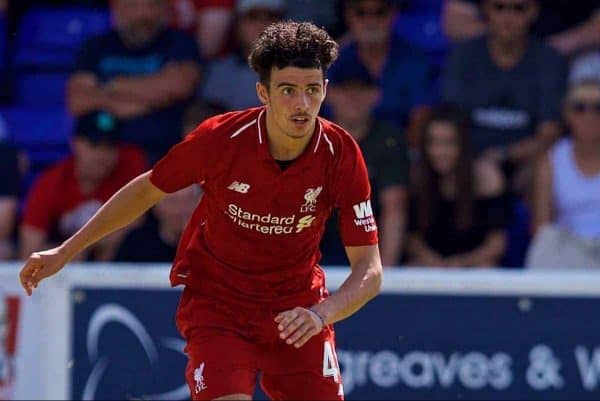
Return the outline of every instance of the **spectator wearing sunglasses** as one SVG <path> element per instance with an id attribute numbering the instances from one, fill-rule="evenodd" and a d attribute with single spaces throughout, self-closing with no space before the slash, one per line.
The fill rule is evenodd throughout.
<path id="1" fill-rule="evenodd" d="M 283 18 L 285 11 L 285 0 L 239 0 L 236 5 L 236 29 L 237 51 L 214 61 L 210 64 L 202 90 L 202 98 L 209 103 L 228 111 L 237 110 L 259 106 L 260 104 L 255 88 L 258 77 L 250 67 L 247 60 L 253 43 L 261 32 L 270 24 Z"/>
<path id="2" fill-rule="evenodd" d="M 542 38 L 547 39 L 551 46 L 564 55 L 572 55 L 584 49 L 600 46 L 600 3 L 596 0 L 536 0 L 540 7 L 540 17 L 532 28 L 533 35 Z M 487 0 L 447 0 L 442 16 L 445 34 L 451 39 L 455 41 L 467 40 L 484 34 L 488 28 L 479 6 Z M 518 13 L 525 13 L 530 4 L 535 0 L 514 0 L 507 2 L 498 0 L 493 2 L 493 6 L 501 10 L 509 8 Z"/>
<path id="3" fill-rule="evenodd" d="M 349 29 L 351 40 L 341 48 L 339 57 L 327 74 L 333 87 L 347 75 L 362 76 L 367 80 L 374 80 L 381 91 L 381 97 L 373 111 L 373 116 L 378 119 L 390 122 L 408 130 L 409 138 L 413 137 L 415 132 L 419 130 L 427 114 L 428 106 L 432 100 L 432 80 L 431 66 L 426 56 L 403 40 L 392 35 L 392 26 L 395 14 L 395 10 L 391 1 L 383 0 L 345 0 L 344 5 L 344 18 Z"/>
<path id="4" fill-rule="evenodd" d="M 564 108 L 565 119 L 570 129 L 571 136 L 561 140 L 539 161 L 536 171 L 533 227 L 536 235 L 529 252 L 526 265 L 533 268 L 600 268 L 600 81 L 585 81 L 574 85 L 570 88 Z"/>
<path id="5" fill-rule="evenodd" d="M 456 46 L 449 57 L 443 82 L 443 98 L 447 102 L 455 104 L 470 116 L 472 145 L 477 156 L 490 160 L 502 168 L 512 190 L 522 197 L 528 195 L 533 158 L 549 146 L 561 134 L 560 111 L 566 76 L 566 64 L 564 59 L 554 50 L 530 36 L 529 31 L 538 14 L 537 2 L 521 1 L 517 4 L 525 8 L 515 8 L 516 0 L 487 0 L 482 4 L 489 28 L 486 35 Z"/>

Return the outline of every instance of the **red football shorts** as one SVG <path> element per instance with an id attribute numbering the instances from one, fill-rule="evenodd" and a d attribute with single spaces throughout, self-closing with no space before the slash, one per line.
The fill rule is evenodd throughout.
<path id="1" fill-rule="evenodd" d="M 178 329 L 187 342 L 185 350 L 188 360 L 185 375 L 193 400 L 209 400 L 229 394 L 244 394 L 253 396 L 257 379 L 261 373 L 260 383 L 264 392 L 273 400 L 343 400 L 342 381 L 336 354 L 333 328 L 329 326 L 298 349 L 280 339 L 274 318 L 280 311 L 244 308 L 228 305 L 219 300 L 201 297 L 186 288 L 182 295 L 176 317 Z"/>

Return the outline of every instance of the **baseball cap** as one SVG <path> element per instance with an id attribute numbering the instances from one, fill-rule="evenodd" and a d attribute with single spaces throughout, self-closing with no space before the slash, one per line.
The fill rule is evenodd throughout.
<path id="1" fill-rule="evenodd" d="M 101 111 L 86 114 L 76 119 L 73 135 L 87 139 L 94 143 L 104 142 L 113 143 L 117 142 L 120 138 L 120 125 L 118 120 L 112 114 Z"/>
<path id="2" fill-rule="evenodd" d="M 285 10 L 285 0 L 237 0 L 236 10 L 238 14 L 243 14 L 255 9 L 262 9 L 274 11 L 278 13 L 283 13 Z"/>

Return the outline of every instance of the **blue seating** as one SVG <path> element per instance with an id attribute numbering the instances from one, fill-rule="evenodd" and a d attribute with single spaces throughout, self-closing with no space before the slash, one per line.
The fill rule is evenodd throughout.
<path id="1" fill-rule="evenodd" d="M 5 120 L 11 142 L 18 148 L 23 149 L 27 154 L 34 169 L 45 167 L 67 154 L 69 150 L 69 140 L 73 125 L 72 118 L 63 110 L 34 110 L 18 107 L 0 109 L 0 114 Z"/>
<path id="2" fill-rule="evenodd" d="M 21 73 L 17 75 L 16 82 L 16 102 L 21 106 L 36 109 L 65 109 L 65 88 L 68 77 L 67 73 L 41 72 L 36 72 L 34 73 Z"/>
<path id="3" fill-rule="evenodd" d="M 23 18 L 18 31 L 16 47 L 15 64 L 16 68 L 56 69 L 67 71 L 72 68 L 77 50 L 83 41 L 90 37 L 106 32 L 110 26 L 110 18 L 107 10 L 101 10 L 77 7 L 56 9 L 48 8 L 35 8 L 26 13 Z"/>
<path id="4" fill-rule="evenodd" d="M 439 13 L 427 13 L 425 14 L 401 14 L 397 19 L 394 25 L 394 33 L 408 42 L 421 49 L 430 56 L 437 57 L 441 57 L 445 56 L 449 48 L 449 43 L 443 32 Z"/>

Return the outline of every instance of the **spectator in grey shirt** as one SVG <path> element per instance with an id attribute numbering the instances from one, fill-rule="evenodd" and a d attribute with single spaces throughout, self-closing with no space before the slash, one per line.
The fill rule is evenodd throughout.
<path id="1" fill-rule="evenodd" d="M 443 89 L 444 101 L 454 103 L 470 115 L 473 147 L 476 153 L 505 167 L 505 171 L 514 172 L 510 177 L 513 188 L 520 192 L 527 187 L 532 158 L 552 143 L 560 134 L 560 107 L 565 85 L 566 63 L 560 55 L 546 45 L 530 36 L 529 30 L 538 15 L 538 5 L 536 1 L 521 1 L 518 7 L 508 0 L 484 0 L 482 9 L 488 21 L 488 33 L 483 37 L 458 45 L 453 51 L 446 67 Z"/>
<path id="2" fill-rule="evenodd" d="M 282 18 L 285 10 L 285 0 L 239 0 L 236 5 L 236 35 L 238 43 L 238 51 L 234 53 L 214 61 L 209 66 L 202 91 L 202 98 L 209 103 L 229 111 L 243 109 L 260 105 L 259 99 L 257 98 L 255 88 L 258 77 L 248 64 L 247 58 L 250 52 L 252 44 L 263 30 L 270 24 Z"/>

